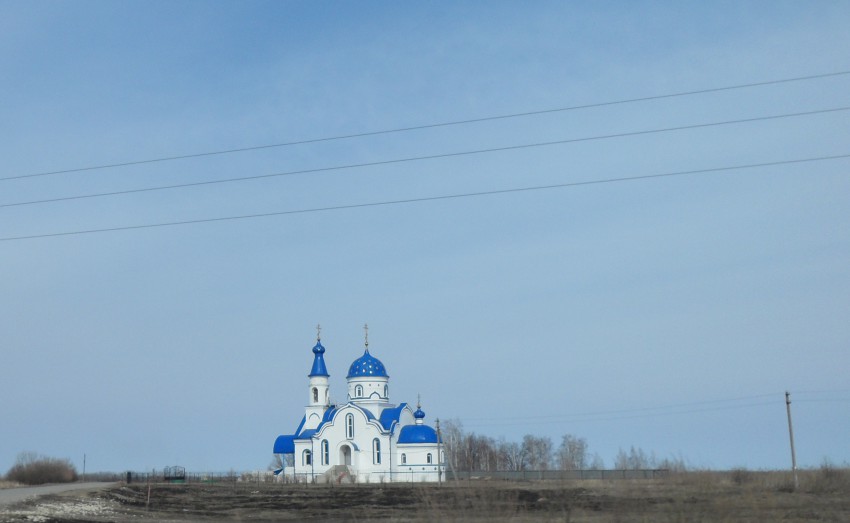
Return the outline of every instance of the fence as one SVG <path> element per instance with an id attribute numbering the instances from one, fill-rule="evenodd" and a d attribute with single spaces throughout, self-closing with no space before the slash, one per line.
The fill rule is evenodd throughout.
<path id="1" fill-rule="evenodd" d="M 446 482 L 459 481 L 469 482 L 484 480 L 517 481 L 558 481 L 581 480 L 641 480 L 660 479 L 669 475 L 669 470 L 665 469 L 610 470 L 606 469 L 580 470 L 531 470 L 509 471 L 454 471 L 443 468 L 441 480 Z M 271 471 L 259 471 L 240 473 L 232 472 L 185 472 L 185 479 L 178 481 L 188 483 L 264 483 L 281 482 L 310 483 L 317 482 L 320 475 L 318 473 L 315 480 L 310 474 L 300 474 L 296 477 L 275 477 Z M 127 472 L 120 478 L 128 483 L 169 482 L 169 478 L 161 470 L 149 472 Z M 418 482 L 401 472 L 394 472 L 392 482 Z M 373 481 L 382 484 L 386 479 Z"/>
<path id="2" fill-rule="evenodd" d="M 534 480 L 555 481 L 578 480 L 612 480 L 625 479 L 629 480 L 650 479 L 659 479 L 669 475 L 669 469 L 631 469 L 621 470 L 593 469 L 591 470 L 531 470 L 509 471 L 445 471 L 445 477 L 449 482 L 455 479 L 464 481 L 479 480 L 530 481 Z"/>
<path id="3" fill-rule="evenodd" d="M 645 480 L 660 479 L 669 475 L 669 469 L 635 469 L 617 470 L 601 469 L 579 470 L 532 470 L 510 471 L 453 471 L 444 467 L 441 472 L 440 480 L 444 482 L 503 481 L 569 481 L 592 480 Z M 397 471 L 390 474 L 375 474 L 375 479 L 364 478 L 358 478 L 361 483 L 418 483 L 423 481 L 419 474 Z M 300 474 L 281 475 L 275 479 L 268 478 L 259 480 L 265 482 L 274 481 L 286 483 L 327 483 L 329 479 L 323 474 L 298 473 Z M 258 481 L 255 477 L 252 479 L 243 475 L 242 481 Z M 431 478 L 430 482 L 436 482 L 436 478 Z M 238 479 L 228 479 L 232 481 L 241 481 Z"/>
<path id="4" fill-rule="evenodd" d="M 165 482 L 194 483 L 234 483 L 241 482 L 270 483 L 275 481 L 275 477 L 271 471 L 259 471 L 239 473 L 234 471 L 224 472 L 184 472 L 183 478 L 177 479 L 171 474 L 169 474 L 164 470 L 154 470 L 150 472 L 140 472 L 128 471 L 121 476 L 121 480 L 130 483 L 145 483 L 150 482 L 154 483 Z"/>

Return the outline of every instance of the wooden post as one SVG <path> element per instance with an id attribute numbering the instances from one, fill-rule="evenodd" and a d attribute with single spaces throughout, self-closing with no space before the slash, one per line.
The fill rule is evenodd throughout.
<path id="1" fill-rule="evenodd" d="M 791 414 L 790 405 L 791 405 L 790 392 L 786 391 L 785 394 L 789 433 L 791 451 L 792 465 L 792 470 L 795 490 L 799 489 L 799 484 L 797 472 L 796 458 Z"/>

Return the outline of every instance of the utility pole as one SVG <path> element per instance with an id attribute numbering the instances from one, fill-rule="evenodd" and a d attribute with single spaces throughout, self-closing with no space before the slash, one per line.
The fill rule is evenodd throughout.
<path id="1" fill-rule="evenodd" d="M 83 467 L 83 471 L 82 478 L 85 483 L 86 469 L 86 455 L 84 452 Z"/>
<path id="2" fill-rule="evenodd" d="M 791 413 L 791 407 L 790 392 L 786 391 L 785 394 L 789 433 L 790 441 L 792 464 L 792 470 L 795 490 L 799 489 L 799 484 L 797 472 L 795 449 Z"/>
<path id="3" fill-rule="evenodd" d="M 438 475 L 438 487 L 441 487 L 442 481 L 441 482 L 442 468 L 442 460 L 441 439 L 441 435 L 439 422 L 439 418 L 436 418 L 435 423 L 436 427 L 437 441 L 437 453 Z"/>

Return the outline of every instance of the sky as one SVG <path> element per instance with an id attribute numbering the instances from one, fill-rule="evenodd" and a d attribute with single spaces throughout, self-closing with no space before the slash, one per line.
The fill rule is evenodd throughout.
<path id="1" fill-rule="evenodd" d="M 369 349 L 388 369 L 392 402 L 421 402 L 428 419 L 458 420 L 466 431 L 517 442 L 525 435 L 583 437 L 609 467 L 618 451 L 634 447 L 699 468 L 781 469 L 791 467 L 785 391 L 790 391 L 798 465 L 850 463 L 850 176 L 850 4 L 843 2 L 414 2 L 4 1 L 0 2 L 0 368 L 0 474 L 25 450 L 69 460 L 89 471 L 147 470 L 177 464 L 194 471 L 259 470 L 270 465 L 275 437 L 292 433 L 303 415 L 317 324 L 321 324 L 333 400 L 345 400 L 345 373 L 364 348 L 364 324 L 369 324 Z M 138 192 L 142 188 L 202 184 Z"/>

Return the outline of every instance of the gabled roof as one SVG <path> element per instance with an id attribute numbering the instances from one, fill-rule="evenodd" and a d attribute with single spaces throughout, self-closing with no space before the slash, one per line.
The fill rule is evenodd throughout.
<path id="1" fill-rule="evenodd" d="M 309 439 L 315 435 L 316 433 L 320 432 L 324 425 L 331 421 L 338 410 L 336 406 L 332 406 L 325 411 L 322 420 L 319 424 L 315 429 L 308 429 L 298 433 L 296 438 L 301 440 L 305 439 Z"/>
<path id="2" fill-rule="evenodd" d="M 398 407 L 392 408 L 387 408 L 382 411 L 379 420 L 384 430 L 387 431 L 392 432 L 395 424 L 399 423 L 401 413 L 407 405 L 407 403 L 401 403 Z"/>

